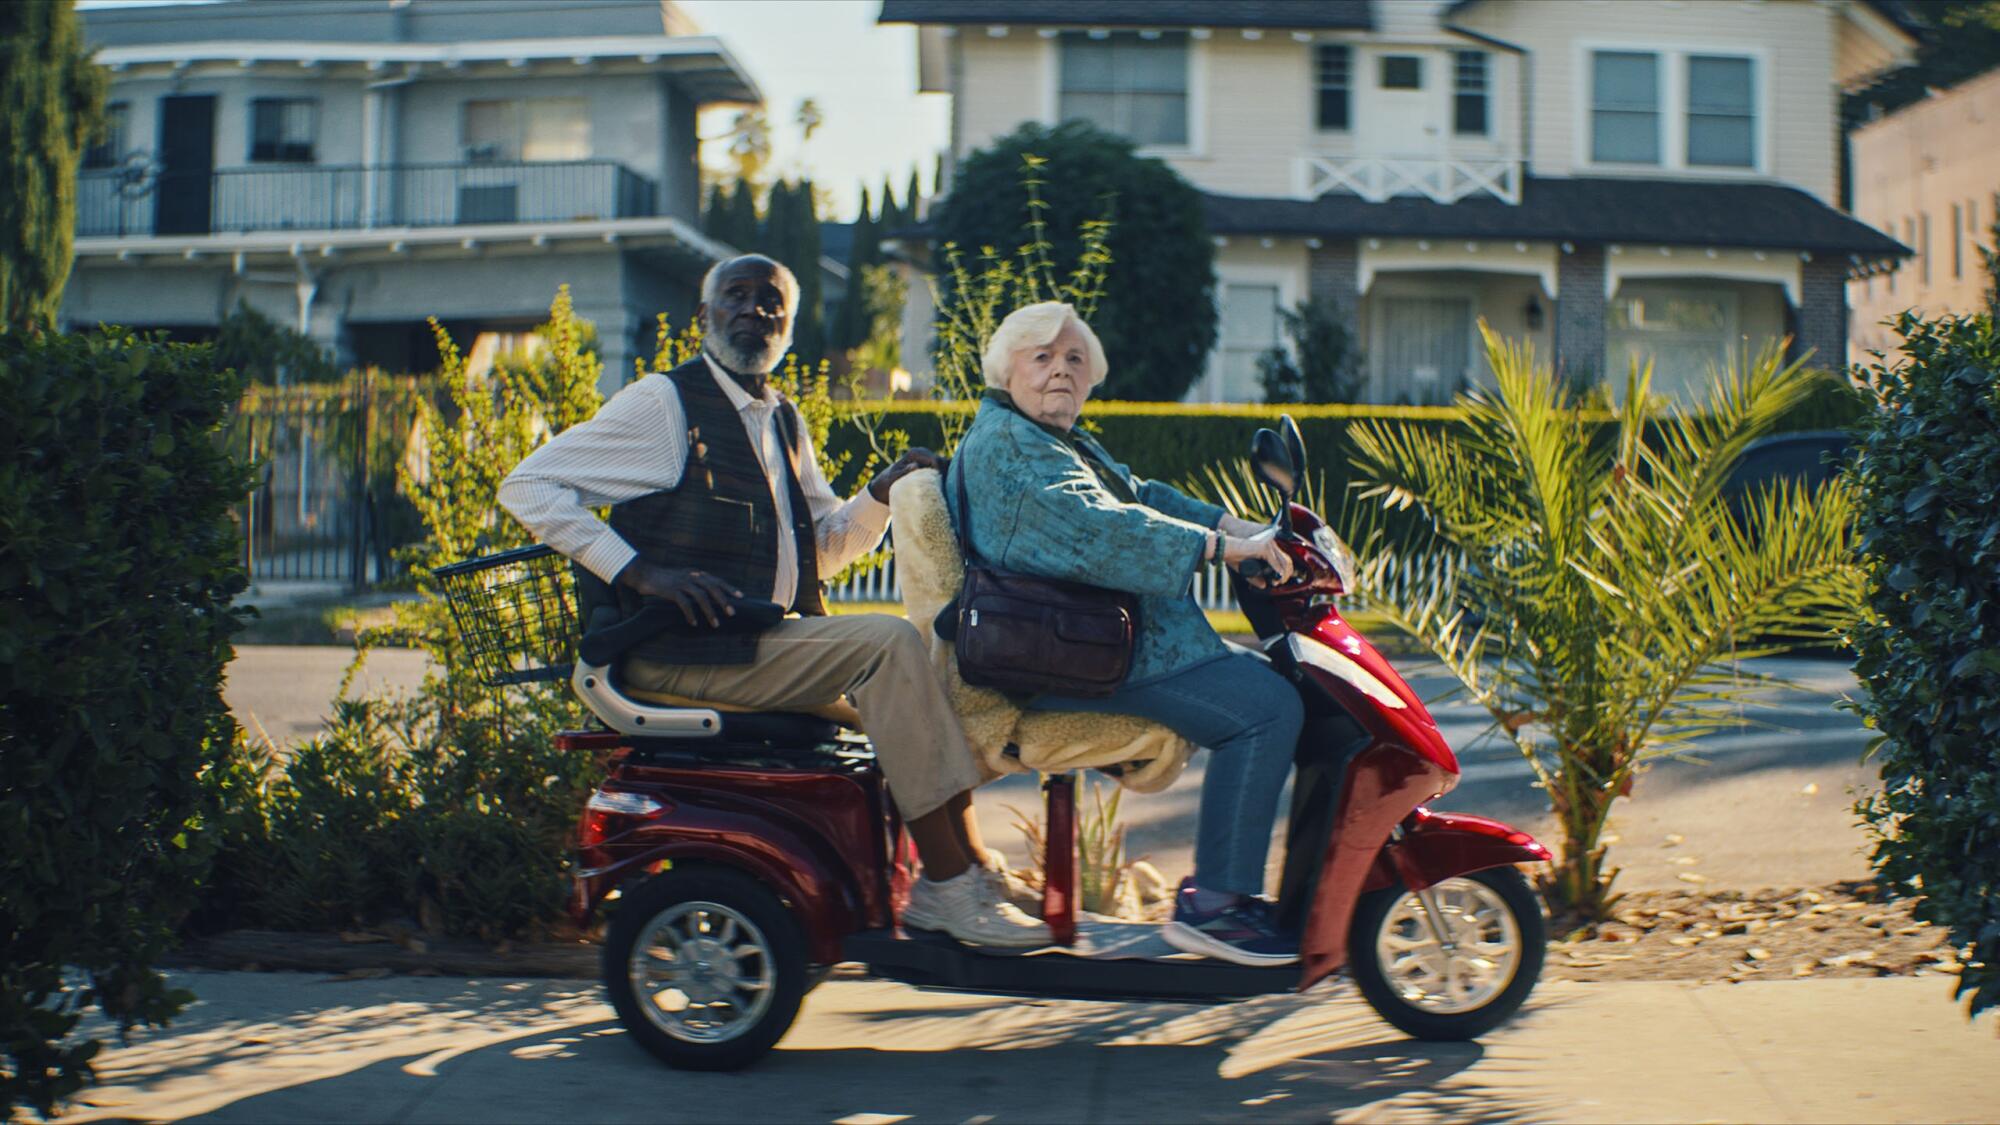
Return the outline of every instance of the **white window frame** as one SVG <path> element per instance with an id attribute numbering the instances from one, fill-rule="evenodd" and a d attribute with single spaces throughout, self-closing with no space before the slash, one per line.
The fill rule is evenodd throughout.
<path id="1" fill-rule="evenodd" d="M 597 158 L 597 143 L 590 98 L 579 95 L 553 96 L 474 97 L 460 100 L 457 110 L 460 160 L 469 164 L 497 164 L 571 163 Z M 547 103 L 555 102 L 578 103 L 582 108 L 587 152 L 583 157 L 565 157 L 552 160 L 531 159 L 527 156 L 530 106 L 536 102 Z M 510 103 L 514 106 L 515 126 L 511 156 L 489 161 L 472 159 L 469 155 L 470 144 L 466 132 L 468 109 L 472 104 L 497 104 Z"/>
<path id="2" fill-rule="evenodd" d="M 1207 91 L 1209 68 L 1207 48 L 1209 38 L 1196 29 L 1186 32 L 1188 74 L 1187 81 L 1187 142 L 1183 145 L 1150 144 L 1137 146 L 1138 155 L 1150 157 L 1205 157 L 1208 153 L 1207 111 L 1208 105 Z M 1042 36 L 1040 123 L 1051 128 L 1060 123 L 1061 85 L 1061 44 L 1059 36 Z M 1143 38 L 1149 29 L 1135 29 Z"/>
<path id="3" fill-rule="evenodd" d="M 1226 250 L 1218 248 L 1215 295 L 1217 322 L 1217 340 L 1205 360 L 1203 374 L 1194 383 L 1184 401 L 1209 404 L 1222 402 L 1217 396 L 1222 382 L 1223 347 L 1221 341 L 1221 321 L 1225 311 L 1222 306 L 1228 285 L 1276 286 L 1278 293 L 1278 308 L 1282 311 L 1295 309 L 1307 299 L 1307 272 L 1309 268 L 1304 249 L 1295 242 L 1278 242 L 1277 247 L 1299 249 L 1297 264 L 1273 261 L 1220 261 Z M 1279 324 L 1279 346 L 1290 352 L 1293 344 L 1284 331 L 1281 317 Z"/>
<path id="4" fill-rule="evenodd" d="M 1742 295 L 1733 288 L 1720 290 L 1681 278 L 1652 278 L 1636 276 L 1621 279 L 1615 292 L 1607 298 L 1604 320 L 1605 348 L 1602 358 L 1605 377 L 1615 385 L 1625 377 L 1626 367 L 1621 363 L 1614 366 L 1612 352 L 1615 343 L 1623 341 L 1636 334 L 1631 330 L 1613 328 L 1610 307 L 1618 301 L 1627 285 L 1653 291 L 1665 297 L 1720 301 L 1725 321 L 1721 342 L 1713 361 L 1719 366 L 1727 361 L 1742 339 Z M 1685 389 L 1698 392 L 1700 388 L 1697 382 Z"/>
<path id="5" fill-rule="evenodd" d="M 1770 50 L 1756 45 L 1645 42 L 1634 40 L 1591 40 L 1575 43 L 1573 61 L 1576 94 L 1573 121 L 1574 166 L 1580 170 L 1651 175 L 1670 174 L 1692 178 L 1736 179 L 1771 176 L 1774 101 Z M 1594 55 L 1600 52 L 1651 54 L 1659 60 L 1660 163 L 1596 162 L 1592 152 L 1594 94 Z M 1690 55 L 1746 59 L 1752 62 L 1754 165 L 1746 166 L 1690 165 L 1687 161 L 1688 103 L 1687 70 Z"/>

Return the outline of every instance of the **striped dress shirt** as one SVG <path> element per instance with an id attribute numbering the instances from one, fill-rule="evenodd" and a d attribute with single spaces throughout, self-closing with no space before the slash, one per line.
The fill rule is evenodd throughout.
<path id="1" fill-rule="evenodd" d="M 498 501 L 537 538 L 610 583 L 635 556 L 637 551 L 590 509 L 678 487 L 687 457 L 687 424 L 676 386 L 664 373 L 652 373 L 618 391 L 590 420 L 564 431 L 526 457 L 499 487 Z M 889 509 L 863 489 L 844 502 L 833 491 L 818 464 L 810 436 L 801 429 L 800 484 L 812 514 L 820 575 L 831 576 L 880 544 L 888 527 Z M 751 445 L 765 470 L 776 512 L 778 555 L 772 601 L 790 606 L 797 591 L 798 561 L 794 537 L 783 531 L 791 522 L 789 491 L 784 485 L 785 453 L 778 418 L 779 396 L 768 385 L 762 398 L 753 398 L 704 353 L 710 372 L 743 421 Z"/>

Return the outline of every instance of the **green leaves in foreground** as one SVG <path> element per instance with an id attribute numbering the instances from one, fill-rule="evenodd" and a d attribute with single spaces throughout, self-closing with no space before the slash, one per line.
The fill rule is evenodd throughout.
<path id="1" fill-rule="evenodd" d="M 1868 383 L 1882 407 L 1862 434 L 1851 478 L 1860 491 L 1860 532 L 1867 557 L 1867 615 L 1856 632 L 1857 672 L 1867 691 L 1856 709 L 1880 734 L 1872 750 L 1884 787 L 1858 807 L 1878 838 L 1872 860 L 1886 883 L 1922 897 L 1916 916 L 1949 927 L 1953 943 L 1972 948 L 1958 985 L 1974 1013 L 2000 1004 L 2000 335 L 1991 316 L 1923 320 L 1905 314 L 1896 327 L 1906 340 L 1899 356 L 1868 371 Z"/>
<path id="2" fill-rule="evenodd" d="M 1352 430 L 1359 494 L 1380 504 L 1355 507 L 1347 531 L 1364 556 L 1360 600 L 1430 647 L 1533 767 L 1563 828 L 1562 854 L 1548 890 L 1556 906 L 1596 918 L 1614 901 L 1600 837 L 1612 806 L 1650 760 L 1687 750 L 1691 739 L 1744 722 L 1739 705 L 1775 682 L 1735 666 L 1741 659 L 1779 653 L 1800 642 L 1827 643 L 1851 615 L 1863 588 L 1853 542 L 1854 499 L 1850 487 L 1836 482 L 1812 490 L 1790 481 L 1743 493 L 1728 488 L 1733 468 L 1750 442 L 1768 434 L 1812 390 L 1816 374 L 1781 362 L 1775 346 L 1710 378 L 1704 401 L 1680 406 L 1651 397 L 1650 371 L 1633 370 L 1613 414 L 1591 409 L 1524 346 L 1503 341 L 1482 327 L 1496 389 L 1461 395 L 1462 423 L 1442 428 L 1391 420 L 1360 420 Z M 1383 510 L 1410 510 L 1423 517 L 1414 531 L 1382 535 Z"/>

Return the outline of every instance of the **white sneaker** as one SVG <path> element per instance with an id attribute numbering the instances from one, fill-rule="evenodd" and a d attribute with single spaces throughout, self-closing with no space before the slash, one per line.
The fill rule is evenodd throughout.
<path id="1" fill-rule="evenodd" d="M 914 882 L 901 922 L 908 929 L 938 931 L 966 944 L 1012 948 L 1038 948 L 1052 943 L 1049 929 L 997 895 L 984 869 L 976 866 L 958 876 L 941 882 L 921 877 Z"/>

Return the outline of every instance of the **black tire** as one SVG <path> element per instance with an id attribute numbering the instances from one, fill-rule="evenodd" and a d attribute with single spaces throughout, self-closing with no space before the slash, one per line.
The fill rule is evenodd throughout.
<path id="1" fill-rule="evenodd" d="M 1349 954 L 1352 977 L 1371 1006 L 1389 1023 L 1416 1039 L 1439 1041 L 1468 1041 L 1494 1028 L 1514 1014 L 1538 982 L 1546 954 L 1546 926 L 1540 900 L 1518 870 L 1508 867 L 1484 870 L 1456 878 L 1480 883 L 1497 895 L 1513 922 L 1521 946 L 1511 980 L 1493 997 L 1475 1008 L 1449 1013 L 1430 1010 L 1407 1001 L 1387 979 L 1379 957 L 1377 938 L 1393 907 L 1408 893 L 1401 884 L 1366 894 L 1359 903 L 1350 928 Z"/>
<path id="2" fill-rule="evenodd" d="M 647 1050 L 671 1067 L 690 1070 L 735 1070 L 751 1064 L 768 1052 L 791 1026 L 810 984 L 804 939 L 796 919 L 774 894 L 753 878 L 724 868 L 699 868 L 662 874 L 628 891 L 612 916 L 602 955 L 602 979 L 611 1002 L 626 1030 Z M 639 988 L 632 963 L 639 945 L 658 923 L 690 928 L 711 925 L 715 934 L 743 935 L 734 948 L 756 947 L 763 952 L 732 963 L 767 979 L 768 1002 L 744 1015 L 742 1027 L 721 1029 L 718 1038 L 699 1039 L 692 1028 L 658 1006 Z M 743 1012 L 741 1007 L 718 1006 L 715 1010 Z M 734 923 L 735 930 L 724 929 L 722 923 Z"/>

